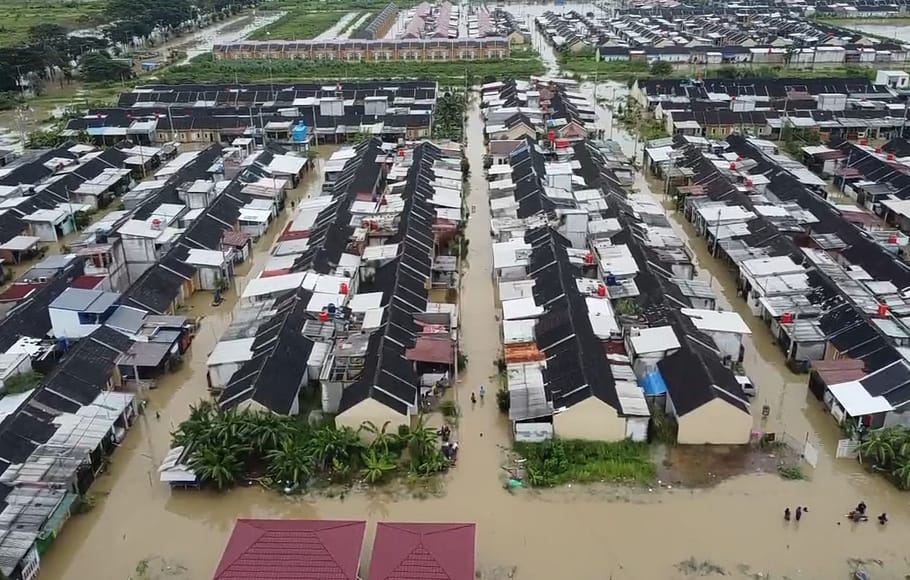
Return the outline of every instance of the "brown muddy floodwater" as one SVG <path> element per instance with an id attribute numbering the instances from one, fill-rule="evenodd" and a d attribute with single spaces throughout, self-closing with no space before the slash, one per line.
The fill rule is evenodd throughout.
<path id="1" fill-rule="evenodd" d="M 513 495 L 503 489 L 500 465 L 509 437 L 506 421 L 499 415 L 493 397 L 473 408 L 466 403 L 458 431 L 462 451 L 458 467 L 445 477 L 445 494 L 427 499 L 404 499 L 380 492 L 351 493 L 343 497 L 306 496 L 289 498 L 254 487 L 223 493 L 171 490 L 157 482 L 156 469 L 168 448 L 169 432 L 187 415 L 188 405 L 206 396 L 205 359 L 228 322 L 235 295 L 213 312 L 207 295 L 200 292 L 188 314 L 202 317 L 201 328 L 182 370 L 168 377 L 151 395 L 149 411 L 161 410 L 160 422 L 150 412 L 143 416 L 114 455 L 111 469 L 91 490 L 100 497 L 96 509 L 72 519 L 42 561 L 41 579 L 118 580 L 141 577 L 135 572 L 141 562 L 148 562 L 146 578 L 210 579 L 237 517 L 364 518 L 370 521 L 366 546 L 370 546 L 376 520 L 477 522 L 477 563 L 482 578 L 533 580 L 671 580 L 724 574 L 731 578 L 848 579 L 851 558 L 877 562 L 867 566 L 875 580 L 904 578 L 910 571 L 907 544 L 910 533 L 909 500 L 878 478 L 865 475 L 853 460 L 833 460 L 834 425 L 806 395 L 805 379 L 780 370 L 780 356 L 761 324 L 746 316 L 755 334 L 747 347 L 746 367 L 761 388 L 756 410 L 766 401 L 772 406 L 771 422 L 801 439 L 807 432 L 822 445 L 819 462 L 809 481 L 785 481 L 774 475 L 744 475 L 700 491 L 655 486 L 653 490 L 578 485 L 545 492 L 522 491 Z M 493 393 L 495 365 L 500 343 L 491 280 L 489 214 L 482 160 L 482 121 L 475 105 L 469 113 L 467 154 L 472 168 L 468 204 L 477 207 L 469 222 L 470 250 L 462 297 L 462 345 L 469 358 L 468 369 L 455 389 L 461 403 L 482 383 Z M 703 253 L 703 242 L 693 238 L 691 244 L 702 268 L 735 309 L 740 310 L 731 278 Z M 872 523 L 849 525 L 842 515 L 863 498 L 873 513 L 888 511 L 891 521 L 885 529 Z M 302 197 L 320 190 L 321 172 L 318 167 L 294 194 Z M 801 522 L 784 524 L 782 510 L 801 504 L 811 508 Z M 262 267 L 271 238 L 260 241 L 252 271 Z"/>

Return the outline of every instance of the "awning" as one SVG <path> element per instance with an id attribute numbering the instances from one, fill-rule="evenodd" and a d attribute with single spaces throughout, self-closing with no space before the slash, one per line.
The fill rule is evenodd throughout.
<path id="1" fill-rule="evenodd" d="M 830 386 L 829 389 L 837 401 L 847 414 L 854 418 L 863 416 L 892 411 L 893 407 L 883 396 L 872 397 L 857 380 Z"/>
<path id="2" fill-rule="evenodd" d="M 417 338 L 414 347 L 406 349 L 405 358 L 409 360 L 423 362 L 445 364 L 454 364 L 454 347 L 453 342 L 447 333 L 438 335 L 424 335 Z"/>

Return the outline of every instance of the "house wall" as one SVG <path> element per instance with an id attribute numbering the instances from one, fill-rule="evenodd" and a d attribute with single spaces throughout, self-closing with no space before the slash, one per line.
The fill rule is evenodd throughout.
<path id="1" fill-rule="evenodd" d="M 690 412 L 684 416 L 677 418 L 679 428 L 677 440 L 679 444 L 717 444 L 734 445 L 745 444 L 749 442 L 753 423 L 752 416 L 719 399 L 715 399 L 700 408 Z"/>
<path id="2" fill-rule="evenodd" d="M 631 342 L 627 337 L 626 342 L 626 351 L 631 354 L 633 362 L 633 368 L 637 376 L 641 376 L 647 372 L 656 368 L 658 363 L 667 356 L 676 352 L 677 348 L 670 351 L 649 352 L 640 355 L 635 352 L 631 345 Z"/>
<path id="3" fill-rule="evenodd" d="M 792 358 L 798 361 L 806 360 L 810 361 L 823 359 L 825 355 L 826 342 L 816 342 L 814 343 L 798 343 L 796 344 Z"/>
<path id="4" fill-rule="evenodd" d="M 689 297 L 694 309 L 701 309 L 714 310 L 716 306 L 716 300 L 712 299 L 704 298 Z"/>
<path id="5" fill-rule="evenodd" d="M 671 264 L 671 271 L 674 277 L 687 280 L 692 280 L 694 277 L 694 267 L 690 264 L 683 264 Z"/>
<path id="6" fill-rule="evenodd" d="M 647 441 L 648 430 L 650 419 L 650 417 L 626 417 L 626 437 L 637 442 L 643 442 Z"/>
<path id="7" fill-rule="evenodd" d="M 199 289 L 204 290 L 215 290 L 218 278 L 220 277 L 220 269 L 207 267 L 197 267 L 197 275 L 199 279 Z"/>
<path id="8" fill-rule="evenodd" d="M 29 229 L 32 235 L 38 237 L 41 241 L 48 242 L 55 242 L 58 238 L 56 230 L 51 223 L 39 222 L 29 222 Z"/>
<path id="9" fill-rule="evenodd" d="M 335 418 L 336 426 L 347 426 L 356 430 L 365 422 L 369 421 L 378 426 L 382 426 L 387 421 L 391 422 L 387 430 L 393 433 L 397 432 L 400 425 L 410 425 L 410 417 L 404 414 L 400 414 L 375 400 L 369 398 L 339 414 Z"/>
<path id="10" fill-rule="evenodd" d="M 154 240 L 147 238 L 128 236 L 121 237 L 125 261 L 129 264 L 140 263 L 151 264 L 157 262 Z"/>
<path id="11" fill-rule="evenodd" d="M 211 388 L 221 389 L 227 385 L 231 378 L 242 366 L 243 362 L 234 362 L 208 366 L 208 375 Z"/>
<path id="12" fill-rule="evenodd" d="M 886 413 L 884 420 L 884 427 L 891 427 L 895 426 L 910 427 L 910 406 L 906 406 L 902 409 Z"/>
<path id="13" fill-rule="evenodd" d="M 507 281 L 522 280 L 527 278 L 527 268 L 524 266 L 515 266 L 513 267 L 498 268 L 497 273 L 496 281 Z"/>
<path id="14" fill-rule="evenodd" d="M 742 334 L 736 333 L 714 331 L 707 333 L 714 341 L 720 353 L 720 359 L 729 356 L 732 361 L 737 362 L 741 362 Z"/>
<path id="15" fill-rule="evenodd" d="M 321 384 L 322 404 L 323 412 L 332 414 L 337 413 L 344 387 L 342 382 L 321 380 Z M 325 364 L 331 365 L 332 357 L 330 357 Z"/>
<path id="16" fill-rule="evenodd" d="M 49 308 L 48 311 L 52 327 L 51 334 L 58 338 L 82 338 L 95 331 L 100 325 L 91 324 L 85 325 L 80 323 L 77 311 L 53 308 Z"/>
<path id="17" fill-rule="evenodd" d="M 618 441 L 626 438 L 626 418 L 619 417 L 616 410 L 595 397 L 589 397 L 588 399 L 575 405 L 563 412 L 554 414 L 553 418 L 554 430 L 557 436 L 566 439 L 579 439 L 603 441 Z"/>
<path id="18" fill-rule="evenodd" d="M 15 366 L 7 367 L 0 383 L 0 389 L 4 386 L 5 381 L 6 381 L 17 375 L 26 373 L 32 370 L 31 359 L 28 355 L 21 355 L 21 359 Z"/>

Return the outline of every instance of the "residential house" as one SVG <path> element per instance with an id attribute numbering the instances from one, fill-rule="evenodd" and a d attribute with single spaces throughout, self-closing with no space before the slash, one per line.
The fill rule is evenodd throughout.
<path id="1" fill-rule="evenodd" d="M 82 289 L 72 287 L 67 289 L 48 305 L 48 312 L 51 322 L 51 333 L 55 338 L 70 339 L 79 339 L 92 333 L 109 318 L 115 309 L 120 297 L 119 293 Z"/>
<path id="2" fill-rule="evenodd" d="M 730 369 L 723 366 L 715 353 L 704 348 L 693 341 L 686 340 L 679 351 L 663 359 L 657 365 L 667 389 L 667 413 L 676 419 L 678 426 L 677 443 L 684 444 L 739 445 L 750 442 L 753 422 L 749 404 L 738 381 Z"/>

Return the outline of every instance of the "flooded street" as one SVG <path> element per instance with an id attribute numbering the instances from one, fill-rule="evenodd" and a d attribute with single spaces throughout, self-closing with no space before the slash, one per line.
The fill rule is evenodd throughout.
<path id="1" fill-rule="evenodd" d="M 470 362 L 454 392 L 464 409 L 457 434 L 462 447 L 458 467 L 446 476 L 444 496 L 424 500 L 398 497 L 380 491 L 333 498 L 312 495 L 288 498 L 256 487 L 223 493 L 171 490 L 157 481 L 156 469 L 168 448 L 169 433 L 188 413 L 188 405 L 206 396 L 205 360 L 227 323 L 237 294 L 231 293 L 223 306 L 211 310 L 207 292 L 196 295 L 188 315 L 202 317 L 201 326 L 181 372 L 168 376 L 151 395 L 149 411 L 161 410 L 160 422 L 150 412 L 143 416 L 113 457 L 110 471 L 92 489 L 99 503 L 89 514 L 74 517 L 42 560 L 41 579 L 137 579 L 136 567 L 147 562 L 150 578 L 210 578 L 237 517 L 366 518 L 373 524 L 378 520 L 431 521 L 473 521 L 478 524 L 477 563 L 484 579 L 550 580 L 555 577 L 577 580 L 641 580 L 694 578 L 719 567 L 731 578 L 848 578 L 848 559 L 882 560 L 883 566 L 869 565 L 875 579 L 902 579 L 910 570 L 905 542 L 910 532 L 909 500 L 878 478 L 865 476 L 852 461 L 831 458 L 835 427 L 806 396 L 805 380 L 780 371 L 780 356 L 759 323 L 746 316 L 754 331 L 753 340 L 747 347 L 746 367 L 760 384 L 759 404 L 768 399 L 773 420 L 800 437 L 804 428 L 823 441 L 819 465 L 808 482 L 785 481 L 774 475 L 742 476 L 706 490 L 665 489 L 645 490 L 593 486 L 509 494 L 500 481 L 501 448 L 509 443 L 507 424 L 496 408 L 492 375 L 499 348 L 499 330 L 493 301 L 488 206 L 482 160 L 482 120 L 475 104 L 469 112 L 467 155 L 472 167 L 467 204 L 476 207 L 466 230 L 471 241 L 461 303 L 462 343 Z M 700 239 L 690 242 L 704 272 L 738 311 L 733 280 L 704 254 Z M 863 498 L 874 512 L 887 511 L 893 520 L 885 530 L 872 524 L 842 525 L 843 513 Z M 784 506 L 809 505 L 811 512 L 797 525 L 785 526 L 781 516 Z M 293 194 L 300 197 L 320 191 L 322 176 L 318 165 Z M 251 272 L 261 268 L 279 223 L 259 242 Z M 468 397 L 481 384 L 487 385 L 491 398 L 471 409 Z"/>
<path id="2" fill-rule="evenodd" d="M 198 31 L 187 37 L 181 37 L 162 45 L 158 49 L 160 53 L 166 54 L 172 47 L 186 51 L 186 57 L 175 64 L 181 65 L 189 63 L 192 58 L 210 52 L 215 44 L 235 42 L 244 39 L 255 31 L 276 21 L 283 16 L 286 12 L 275 12 L 259 13 L 255 12 L 251 15 L 244 15 Z"/>
<path id="3" fill-rule="evenodd" d="M 668 209 L 673 226 L 694 255 L 700 278 L 712 282 L 720 307 L 740 313 L 753 332 L 745 343 L 745 369 L 759 389 L 752 406 L 756 429 L 777 432 L 800 444 L 807 439 L 820 450 L 817 468 L 805 467 L 808 481 L 786 481 L 774 474 L 743 475 L 706 489 L 681 489 L 672 481 L 650 490 L 596 485 L 511 493 L 503 489 L 503 450 L 511 445 L 508 422 L 496 409 L 496 362 L 500 349 L 500 329 L 493 287 L 489 207 L 484 163 L 483 122 L 476 97 L 467 109 L 466 153 L 471 169 L 464 205 L 475 208 L 466 227 L 470 245 L 460 292 L 461 347 L 469 362 L 452 392 L 463 409 L 456 432 L 461 448 L 457 467 L 444 476 L 443 494 L 423 500 L 382 489 L 336 497 L 310 495 L 287 497 L 255 486 L 226 492 L 174 491 L 158 481 L 157 469 L 169 448 L 170 432 L 189 415 L 189 405 L 208 397 L 205 360 L 230 322 L 236 299 L 248 279 L 265 267 L 273 241 L 289 216 L 282 217 L 255 246 L 252 263 L 246 264 L 220 307 L 211 308 L 209 292 L 197 292 L 184 313 L 201 321 L 198 332 L 180 370 L 165 376 L 150 394 L 148 407 L 111 458 L 110 468 L 90 489 L 98 504 L 87 514 L 73 516 L 41 561 L 40 580 L 210 579 L 237 517 L 368 519 L 366 546 L 370 545 L 377 520 L 477 522 L 477 562 L 480 580 L 679 580 L 720 575 L 735 579 L 847 580 L 853 559 L 866 561 L 873 580 L 904 580 L 910 573 L 910 495 L 900 493 L 881 478 L 866 474 L 855 461 L 833 457 L 839 430 L 806 388 L 807 376 L 790 374 L 764 323 L 752 316 L 736 294 L 736 282 L 725 266 L 710 256 L 704 243 L 681 216 Z M 643 146 L 613 120 L 611 110 L 598 102 L 598 126 L 621 145 L 625 154 L 641 153 Z M 323 147 L 316 165 L 289 195 L 289 201 L 319 194 L 323 181 L 322 166 L 331 151 Z M 862 499 L 873 513 L 888 512 L 891 522 L 884 528 L 872 523 L 850 524 L 842 516 Z M 624 83 L 585 81 L 580 86 L 585 95 L 607 101 L 625 98 Z M 554 51 L 532 32 L 551 74 L 559 74 Z M 799 523 L 782 521 L 783 509 L 809 505 L 810 511 Z M 517 16 L 531 18 L 553 6 L 505 6 Z M 662 200 L 660 183 L 638 178 L 636 186 Z M 485 384 L 489 399 L 472 406 L 469 395 Z M 761 406 L 770 406 L 770 416 L 762 423 Z M 577 5 L 579 12 L 591 11 L 591 5 Z"/>

